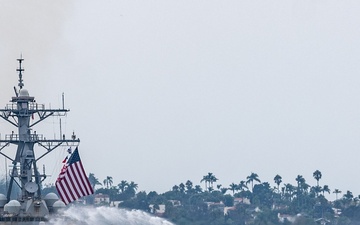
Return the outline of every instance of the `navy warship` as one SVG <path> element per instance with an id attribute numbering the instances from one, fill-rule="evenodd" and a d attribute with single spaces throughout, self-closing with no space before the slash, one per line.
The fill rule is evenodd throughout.
<path id="1" fill-rule="evenodd" d="M 9 180 L 7 187 L 7 193 L 0 193 L 0 225 L 10 224 L 15 225 L 29 225 L 48 224 L 49 217 L 52 213 L 56 213 L 67 205 L 54 193 L 49 193 L 43 197 L 42 193 L 42 183 L 47 176 L 44 170 L 42 174 L 37 166 L 38 161 L 56 149 L 61 146 L 70 147 L 77 147 L 81 141 L 74 134 L 67 138 L 60 133 L 59 138 L 46 138 L 34 130 L 35 126 L 51 116 L 65 116 L 69 109 L 65 109 L 63 96 L 62 108 L 56 109 L 47 109 L 44 104 L 40 104 L 36 102 L 34 97 L 30 96 L 28 90 L 24 88 L 23 75 L 24 69 L 22 65 L 24 59 L 21 56 L 18 60 L 20 66 L 15 70 L 19 73 L 18 88 L 14 87 L 15 96 L 11 98 L 10 103 L 6 104 L 5 108 L 0 109 L 0 117 L 13 126 L 18 131 L 5 134 L 4 137 L 0 137 L 0 154 L 12 163 L 7 176 Z M 11 145 L 15 145 L 16 151 L 6 155 L 3 150 Z M 39 148 L 43 148 L 43 151 L 35 151 L 35 145 Z M 18 190 L 15 195 L 17 197 L 12 197 L 16 189 Z"/>

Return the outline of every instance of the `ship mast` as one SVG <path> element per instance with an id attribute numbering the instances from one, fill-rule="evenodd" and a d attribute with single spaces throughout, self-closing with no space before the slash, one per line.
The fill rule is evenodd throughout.
<path id="1" fill-rule="evenodd" d="M 13 133 L 5 135 L 5 139 L 0 139 L 0 154 L 10 160 L 13 165 L 10 175 L 10 180 L 7 195 L 7 201 L 10 201 L 12 187 L 15 183 L 21 188 L 21 194 L 18 199 L 20 203 L 25 204 L 28 199 L 41 199 L 41 190 L 40 186 L 42 181 L 46 178 L 46 174 L 40 174 L 37 165 L 37 161 L 60 146 L 77 146 L 80 141 L 73 136 L 67 140 L 64 135 L 58 139 L 46 139 L 44 136 L 33 131 L 33 127 L 47 118 L 51 116 L 65 116 L 69 110 L 64 108 L 60 109 L 46 109 L 44 105 L 36 103 L 35 98 L 29 95 L 29 92 L 24 88 L 23 75 L 24 70 L 22 66 L 23 58 L 17 60 L 19 63 L 19 68 L 16 70 L 19 74 L 19 81 L 18 85 L 20 89 L 18 93 L 14 86 L 16 96 L 11 99 L 10 103 L 6 105 L 5 109 L 0 109 L 0 117 L 17 128 L 18 133 Z M 15 159 L 2 152 L 3 149 L 12 144 L 16 145 L 17 149 L 15 155 Z M 36 156 L 34 149 L 35 143 L 47 150 L 43 154 Z M 35 116 L 33 120 L 30 119 Z"/>

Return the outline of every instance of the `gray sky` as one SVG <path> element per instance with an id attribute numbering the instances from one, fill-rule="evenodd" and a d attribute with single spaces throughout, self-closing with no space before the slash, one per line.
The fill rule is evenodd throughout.
<path id="1" fill-rule="evenodd" d="M 58 1 L 58 3 L 37 0 L 30 3 L 18 0 L 10 1 L 0 0 L 0 43 L 1 103 L 4 107 L 13 95 L 12 87 L 17 84 L 16 59 L 23 53 L 25 70 L 24 77 L 25 86 L 38 102 L 56 108 L 61 107 L 61 93 L 65 93 L 65 105 L 72 110 L 63 120 L 63 131 L 70 135 L 73 129 L 81 140 L 79 149 L 86 171 L 94 173 L 101 181 L 111 175 L 117 185 L 121 180 L 134 181 L 139 184 L 139 190 L 163 192 L 171 189 L 173 185 L 190 180 L 199 185 L 202 176 L 211 171 L 219 179 L 218 183 L 224 186 L 244 180 L 252 172 L 258 173 L 260 179 L 274 185 L 273 177 L 277 174 L 283 176 L 283 182 L 295 184 L 296 175 L 303 175 L 309 185 L 317 184 L 311 173 L 318 169 L 322 172 L 321 185 L 328 184 L 330 189 L 351 190 L 355 196 L 360 194 L 360 182 L 357 178 L 360 168 L 358 161 L 360 146 L 360 26 L 360 1 L 309 0 L 305 1 L 186 1 Z M 53 175 L 47 182 L 54 182 L 60 168 L 60 162 L 65 155 L 65 148 L 61 148 L 46 159 L 47 171 Z M 59 119 L 53 118 L 34 129 L 51 137 L 59 133 Z M 1 134 L 12 132 L 6 123 L 0 121 Z"/>

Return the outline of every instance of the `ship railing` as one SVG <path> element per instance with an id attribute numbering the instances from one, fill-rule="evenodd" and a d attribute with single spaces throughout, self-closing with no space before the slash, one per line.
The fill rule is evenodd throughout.
<path id="1" fill-rule="evenodd" d="M 54 116 L 65 116 L 66 114 L 69 110 L 64 108 L 60 109 L 45 109 L 45 105 L 43 104 L 39 104 L 35 102 L 31 102 L 27 103 L 20 103 L 23 104 L 27 104 L 25 105 L 19 105 L 16 103 L 10 103 L 6 105 L 5 109 L 0 109 L 0 112 L 2 112 L 2 117 L 6 119 L 11 116 L 22 116 L 20 117 L 32 116 L 36 114 L 40 117 L 39 121 L 35 122 L 35 124 L 51 115 Z"/>
<path id="2" fill-rule="evenodd" d="M 16 144 L 19 142 L 30 142 L 37 143 L 41 146 L 49 150 L 53 149 L 53 147 L 61 146 L 65 146 L 74 147 L 79 145 L 80 139 L 75 137 L 76 136 L 72 136 L 71 139 L 66 139 L 64 134 L 62 139 L 46 139 L 43 134 L 41 134 L 33 133 L 28 136 L 29 135 L 23 135 L 26 137 L 22 137 L 18 134 L 13 133 L 11 134 L 6 134 L 4 140 L 1 135 L 0 133 L 0 147 L 2 147 L 6 146 L 10 144 Z M 0 152 L 1 150 L 3 148 L 0 148 Z"/>
<path id="3" fill-rule="evenodd" d="M 29 109 L 32 110 L 43 110 L 45 109 L 45 105 L 44 104 L 40 104 L 32 102 L 30 103 L 29 104 Z"/>
<path id="4" fill-rule="evenodd" d="M 39 104 L 35 102 L 29 102 L 28 105 L 28 109 L 31 110 L 45 110 L 45 105 L 43 104 Z M 17 103 L 7 103 L 5 109 L 8 110 L 12 111 L 14 110 L 18 110 L 18 108 Z"/>
<path id="5" fill-rule="evenodd" d="M 17 110 L 17 104 L 13 103 L 8 103 L 10 104 L 6 104 L 5 109 L 8 110 Z"/>
<path id="6" fill-rule="evenodd" d="M 14 178 L 27 176 L 27 174 L 25 174 L 21 175 L 20 165 L 19 167 L 19 165 L 15 166 L 12 165 L 8 167 L 11 169 L 8 169 L 8 173 L 10 177 L 14 177 Z M 45 171 L 44 174 L 40 174 L 39 172 L 38 177 L 44 178 L 42 177 L 51 177 L 51 175 L 45 175 Z M 32 170 L 32 177 L 35 177 L 35 173 L 34 168 L 30 169 Z M 39 168 L 37 168 L 37 171 L 39 171 Z"/>
<path id="7" fill-rule="evenodd" d="M 5 137 L 5 141 L 20 141 L 20 135 L 18 134 L 6 134 Z M 29 139 L 29 141 L 33 141 L 44 140 L 44 138 L 42 134 L 30 134 Z M 1 136 L 0 139 L 1 141 Z"/>

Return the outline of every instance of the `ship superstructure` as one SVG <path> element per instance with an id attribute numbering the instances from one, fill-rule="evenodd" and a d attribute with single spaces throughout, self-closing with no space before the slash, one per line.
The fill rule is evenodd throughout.
<path id="1" fill-rule="evenodd" d="M 12 132 L 0 138 L 0 154 L 12 162 L 12 167 L 9 172 L 9 183 L 7 193 L 0 194 L 0 224 L 7 224 L 7 221 L 12 221 L 11 224 L 35 224 L 44 223 L 38 221 L 46 221 L 48 215 L 58 207 L 64 207 L 64 203 L 61 202 L 53 192 L 46 196 L 42 196 L 41 189 L 41 184 L 47 176 L 39 172 L 37 162 L 42 158 L 60 146 L 77 146 L 80 141 L 74 134 L 69 138 L 66 138 L 60 134 L 60 138 L 48 139 L 34 130 L 34 126 L 52 116 L 65 116 L 69 110 L 64 108 L 64 103 L 60 109 L 46 109 L 44 104 L 38 104 L 34 97 L 30 96 L 28 90 L 24 89 L 23 74 L 24 70 L 22 66 L 23 58 L 18 59 L 19 67 L 17 70 L 19 77 L 18 90 L 14 86 L 15 96 L 11 98 L 10 102 L 4 109 L 0 109 L 0 117 L 12 125 L 17 128 L 17 132 Z M 16 145 L 16 152 L 13 157 L 4 153 L 3 149 L 11 145 Z M 11 199 L 14 184 L 18 186 L 20 190 L 17 199 Z M 39 156 L 34 147 L 35 145 L 45 149 Z"/>

